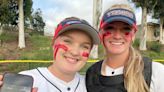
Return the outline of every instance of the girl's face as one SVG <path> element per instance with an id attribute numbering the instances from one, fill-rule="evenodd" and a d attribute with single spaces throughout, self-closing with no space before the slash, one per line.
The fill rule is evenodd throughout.
<path id="1" fill-rule="evenodd" d="M 54 58 L 55 62 L 54 62 L 58 68 L 59 69 L 62 71 L 69 73 L 74 73 L 80 70 L 85 64 L 88 59 L 90 51 L 91 51 L 92 46 L 92 42 L 90 37 L 85 33 L 81 31 L 77 30 L 71 30 L 69 31 L 68 29 L 68 31 L 62 34 L 58 37 L 56 39 L 54 45 Z"/>
<path id="2" fill-rule="evenodd" d="M 115 55 L 119 54 L 117 55 L 121 54 L 130 52 L 129 51 L 129 48 L 131 44 L 132 40 L 133 39 L 134 39 L 135 30 L 129 25 L 127 23 L 116 21 L 117 22 L 113 22 L 109 24 L 105 29 L 104 27 L 104 31 L 103 29 L 101 34 L 102 38 L 102 41 L 107 53 L 108 54 Z"/>

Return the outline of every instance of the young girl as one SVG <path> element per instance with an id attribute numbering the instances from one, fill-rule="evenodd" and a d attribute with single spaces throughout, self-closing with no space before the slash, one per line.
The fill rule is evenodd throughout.
<path id="1" fill-rule="evenodd" d="M 86 81 L 87 91 L 90 92 L 164 92 L 164 67 L 162 64 L 155 62 L 148 62 L 151 61 L 149 58 L 144 58 L 132 47 L 132 43 L 134 40 L 136 31 L 137 31 L 135 14 L 134 13 L 132 9 L 127 5 L 121 4 L 117 4 L 119 5 L 114 5 L 105 12 L 102 18 L 100 25 L 100 32 L 102 43 L 104 46 L 106 53 L 106 57 L 89 68 L 86 75 Z"/>
<path id="2" fill-rule="evenodd" d="M 99 36 L 96 30 L 92 27 L 84 20 L 79 19 L 74 17 L 69 17 L 64 20 L 60 23 L 58 25 L 55 32 L 53 42 L 53 50 L 54 60 L 53 64 L 48 67 L 40 67 L 36 69 L 20 72 L 21 74 L 30 75 L 34 78 L 34 88 L 38 88 L 38 92 L 86 92 L 86 89 L 84 77 L 78 73 L 77 72 L 85 65 L 87 60 L 88 60 L 89 54 L 93 45 L 95 44 L 99 44 L 100 43 Z"/>

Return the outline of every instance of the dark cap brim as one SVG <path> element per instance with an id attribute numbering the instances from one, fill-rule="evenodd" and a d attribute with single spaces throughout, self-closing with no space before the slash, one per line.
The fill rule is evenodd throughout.
<path id="1" fill-rule="evenodd" d="M 119 21 L 124 22 L 132 26 L 134 26 L 136 23 L 132 20 L 126 17 L 122 16 L 116 16 L 112 17 L 105 21 L 104 22 L 102 25 L 102 29 L 103 28 L 109 24 L 110 23 L 115 21 Z"/>
<path id="2" fill-rule="evenodd" d="M 59 35 L 64 32 L 65 32 L 69 30 L 76 29 L 78 29 L 85 32 L 89 35 L 90 35 L 93 41 L 93 44 L 100 44 L 100 40 L 97 30 L 96 30 L 92 27 L 85 24 L 75 24 L 67 26 L 61 30 L 58 34 Z"/>

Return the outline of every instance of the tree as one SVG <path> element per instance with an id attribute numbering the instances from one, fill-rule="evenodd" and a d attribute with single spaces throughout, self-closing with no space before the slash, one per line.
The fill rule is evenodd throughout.
<path id="1" fill-rule="evenodd" d="M 8 26 L 6 25 L 10 26 L 8 25 L 16 26 L 17 24 L 19 11 L 18 13 L 18 7 L 17 0 L 6 0 L 2 1 L 4 0 L 0 1 L 1 5 L 0 3 L 0 12 L 1 12 L 0 16 L 1 14 L 0 18 L 0 22 L 2 26 L 4 25 Z"/>
<path id="2" fill-rule="evenodd" d="M 140 33 L 141 31 L 140 44 L 139 49 L 142 50 L 147 50 L 146 45 L 147 31 L 147 15 L 152 9 L 152 5 L 156 4 L 155 3 L 154 4 L 155 0 L 132 0 L 136 5 L 137 7 L 141 7 L 142 9 L 142 20 L 141 25 L 141 29 Z"/>
<path id="3" fill-rule="evenodd" d="M 36 10 L 36 11 L 32 16 L 31 24 L 35 32 L 40 33 L 42 35 L 44 35 L 44 30 L 45 24 L 42 17 L 42 11 L 39 9 Z"/>
<path id="4" fill-rule="evenodd" d="M 99 23 L 100 19 L 100 16 L 102 12 L 102 0 L 93 0 L 93 27 L 98 30 Z M 91 58 L 95 59 L 98 58 L 98 45 L 94 45 L 92 50 L 91 53 Z"/>
<path id="5" fill-rule="evenodd" d="M 24 0 L 18 0 L 19 4 L 18 2 L 19 8 L 19 37 L 18 46 L 20 49 L 25 48 L 25 43 L 24 28 L 24 12 L 25 14 L 25 18 L 26 17 L 25 19 L 30 16 L 31 14 L 32 0 L 28 0 L 22 1 Z M 24 6 L 25 8 L 25 12 L 24 11 Z"/>
<path id="6" fill-rule="evenodd" d="M 161 44 L 164 44 L 164 33 L 163 29 L 164 21 L 164 1 L 162 0 L 156 0 L 156 4 L 153 8 L 153 17 L 159 19 L 160 19 L 160 40 Z"/>
<path id="7" fill-rule="evenodd" d="M 22 0 L 1 0 L 0 3 L 0 10 L 2 13 L 0 17 L 0 25 L 6 24 L 7 25 L 17 25 L 19 22 L 19 36 L 18 47 L 21 48 L 25 48 L 25 44 L 24 29 L 24 16 L 26 20 L 27 19 L 30 17 L 32 9 L 32 0 L 24 0 L 26 1 Z"/>
<path id="8" fill-rule="evenodd" d="M 0 3 L 0 36 L 2 34 L 3 30 L 3 26 L 4 24 L 8 24 L 10 19 L 9 16 L 10 18 L 9 6 L 8 8 L 9 4 L 9 2 L 8 4 L 9 0 L 1 0 Z"/>

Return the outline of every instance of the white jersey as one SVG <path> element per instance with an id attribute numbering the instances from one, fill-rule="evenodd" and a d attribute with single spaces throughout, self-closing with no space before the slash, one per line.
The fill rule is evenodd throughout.
<path id="1" fill-rule="evenodd" d="M 164 65 L 161 64 L 157 62 L 152 62 L 152 72 L 151 81 L 150 88 L 150 92 L 164 92 Z M 123 74 L 123 71 L 124 67 L 120 67 L 116 69 L 112 69 L 111 67 L 107 66 L 106 68 L 106 72 L 107 76 L 113 76 Z"/>
<path id="2" fill-rule="evenodd" d="M 84 77 L 78 73 L 77 72 L 73 80 L 69 82 L 68 83 L 63 81 L 64 80 L 61 80 L 53 75 L 46 67 L 41 67 L 36 69 L 30 70 L 29 70 L 21 72 L 19 73 L 22 74 L 27 75 L 31 75 L 33 77 L 34 81 L 33 87 L 37 87 L 38 89 L 38 91 L 36 92 L 87 92 L 86 90 L 85 81 Z"/>

